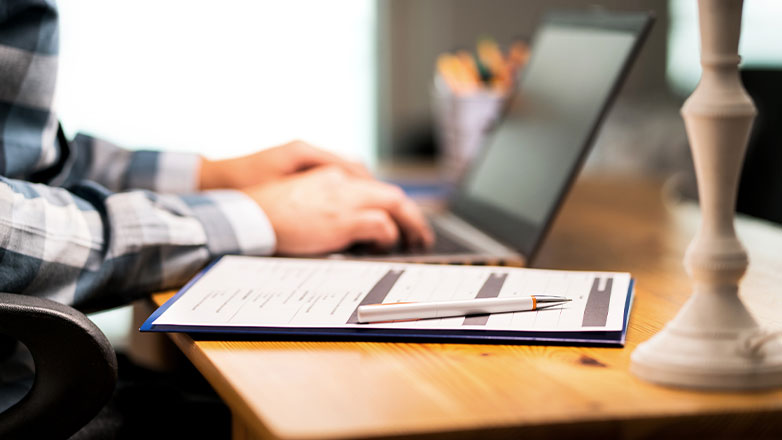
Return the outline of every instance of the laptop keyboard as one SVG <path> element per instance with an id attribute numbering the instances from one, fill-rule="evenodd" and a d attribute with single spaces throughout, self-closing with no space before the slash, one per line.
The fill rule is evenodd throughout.
<path id="1" fill-rule="evenodd" d="M 435 234 L 435 243 L 433 247 L 428 253 L 443 254 L 450 254 L 473 253 L 476 251 L 467 246 L 460 241 L 453 239 L 450 234 L 445 233 L 435 225 L 433 227 Z"/>
<path id="2" fill-rule="evenodd" d="M 412 256 L 417 255 L 444 254 L 454 254 L 475 253 L 475 249 L 471 248 L 460 241 L 455 239 L 448 233 L 443 231 L 437 224 L 433 222 L 432 227 L 435 234 L 435 245 L 430 249 L 425 251 L 406 248 L 402 243 L 398 244 L 388 252 L 381 252 L 372 246 L 363 244 L 355 245 L 348 249 L 346 253 L 355 256 L 387 255 L 408 255 Z"/>

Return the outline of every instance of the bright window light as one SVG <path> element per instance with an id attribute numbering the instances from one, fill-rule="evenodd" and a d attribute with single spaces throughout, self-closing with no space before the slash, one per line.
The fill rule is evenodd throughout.
<path id="1" fill-rule="evenodd" d="M 700 41 L 698 23 L 697 2 L 693 0 L 669 0 L 670 15 L 671 19 L 668 40 L 668 50 L 667 73 L 668 81 L 679 94 L 686 96 L 693 91 L 701 75 L 699 48 Z M 779 45 L 782 40 L 782 28 L 779 24 L 782 20 L 782 0 L 750 0 L 743 3 L 742 32 L 738 53 L 742 56 L 742 64 L 755 67 L 773 66 L 782 67 L 782 50 Z"/>
<path id="2" fill-rule="evenodd" d="M 59 2 L 61 25 L 61 54 L 56 106 L 68 134 L 85 131 L 131 148 L 151 147 L 180 151 L 195 151 L 212 158 L 236 156 L 298 138 L 331 150 L 369 163 L 375 160 L 376 127 L 375 42 L 376 10 L 374 1 L 332 1 L 302 0 L 266 1 L 236 0 L 209 1 L 177 0 L 70 0 Z"/>

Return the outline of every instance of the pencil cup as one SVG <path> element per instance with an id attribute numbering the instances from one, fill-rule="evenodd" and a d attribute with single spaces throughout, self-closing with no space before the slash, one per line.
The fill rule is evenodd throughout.
<path id="1" fill-rule="evenodd" d="M 465 95 L 457 95 L 446 89 L 434 86 L 432 94 L 433 107 L 437 138 L 439 145 L 439 159 L 444 178 L 450 182 L 456 182 L 463 174 L 467 166 L 477 155 L 487 135 L 493 128 L 499 118 L 507 96 L 490 91 L 479 91 Z"/>

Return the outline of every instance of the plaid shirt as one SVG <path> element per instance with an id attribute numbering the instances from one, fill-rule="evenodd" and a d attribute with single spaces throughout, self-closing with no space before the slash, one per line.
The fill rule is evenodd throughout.
<path id="1" fill-rule="evenodd" d="M 62 136 L 52 105 L 57 68 L 58 38 L 57 10 L 53 0 L 8 0 L 0 2 L 0 291 L 34 295 L 85 308 L 100 308 L 121 304 L 153 291 L 181 285 L 209 260 L 223 253 L 270 254 L 275 246 L 275 235 L 265 215 L 254 202 L 236 190 L 196 192 L 200 159 L 195 155 L 125 150 L 104 141 L 79 134 L 71 143 Z"/>

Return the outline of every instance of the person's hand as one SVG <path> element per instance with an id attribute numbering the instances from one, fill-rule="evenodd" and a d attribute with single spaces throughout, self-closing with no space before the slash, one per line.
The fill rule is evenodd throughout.
<path id="1" fill-rule="evenodd" d="M 213 161 L 202 159 L 200 178 L 200 190 L 226 188 L 239 189 L 268 182 L 302 171 L 318 166 L 333 165 L 340 168 L 351 176 L 371 178 L 371 174 L 362 164 L 347 160 L 329 152 L 300 141 L 295 141 L 283 145 L 260 151 L 250 155 L 231 159 Z"/>
<path id="2" fill-rule="evenodd" d="M 398 187 L 373 180 L 355 177 L 341 167 L 328 165 L 265 184 L 243 189 L 264 210 L 272 225 L 277 237 L 277 253 L 284 255 L 322 254 L 342 250 L 354 243 L 370 243 L 383 248 L 390 247 L 403 238 L 408 246 L 421 248 L 432 246 L 433 235 L 421 211 Z"/>

